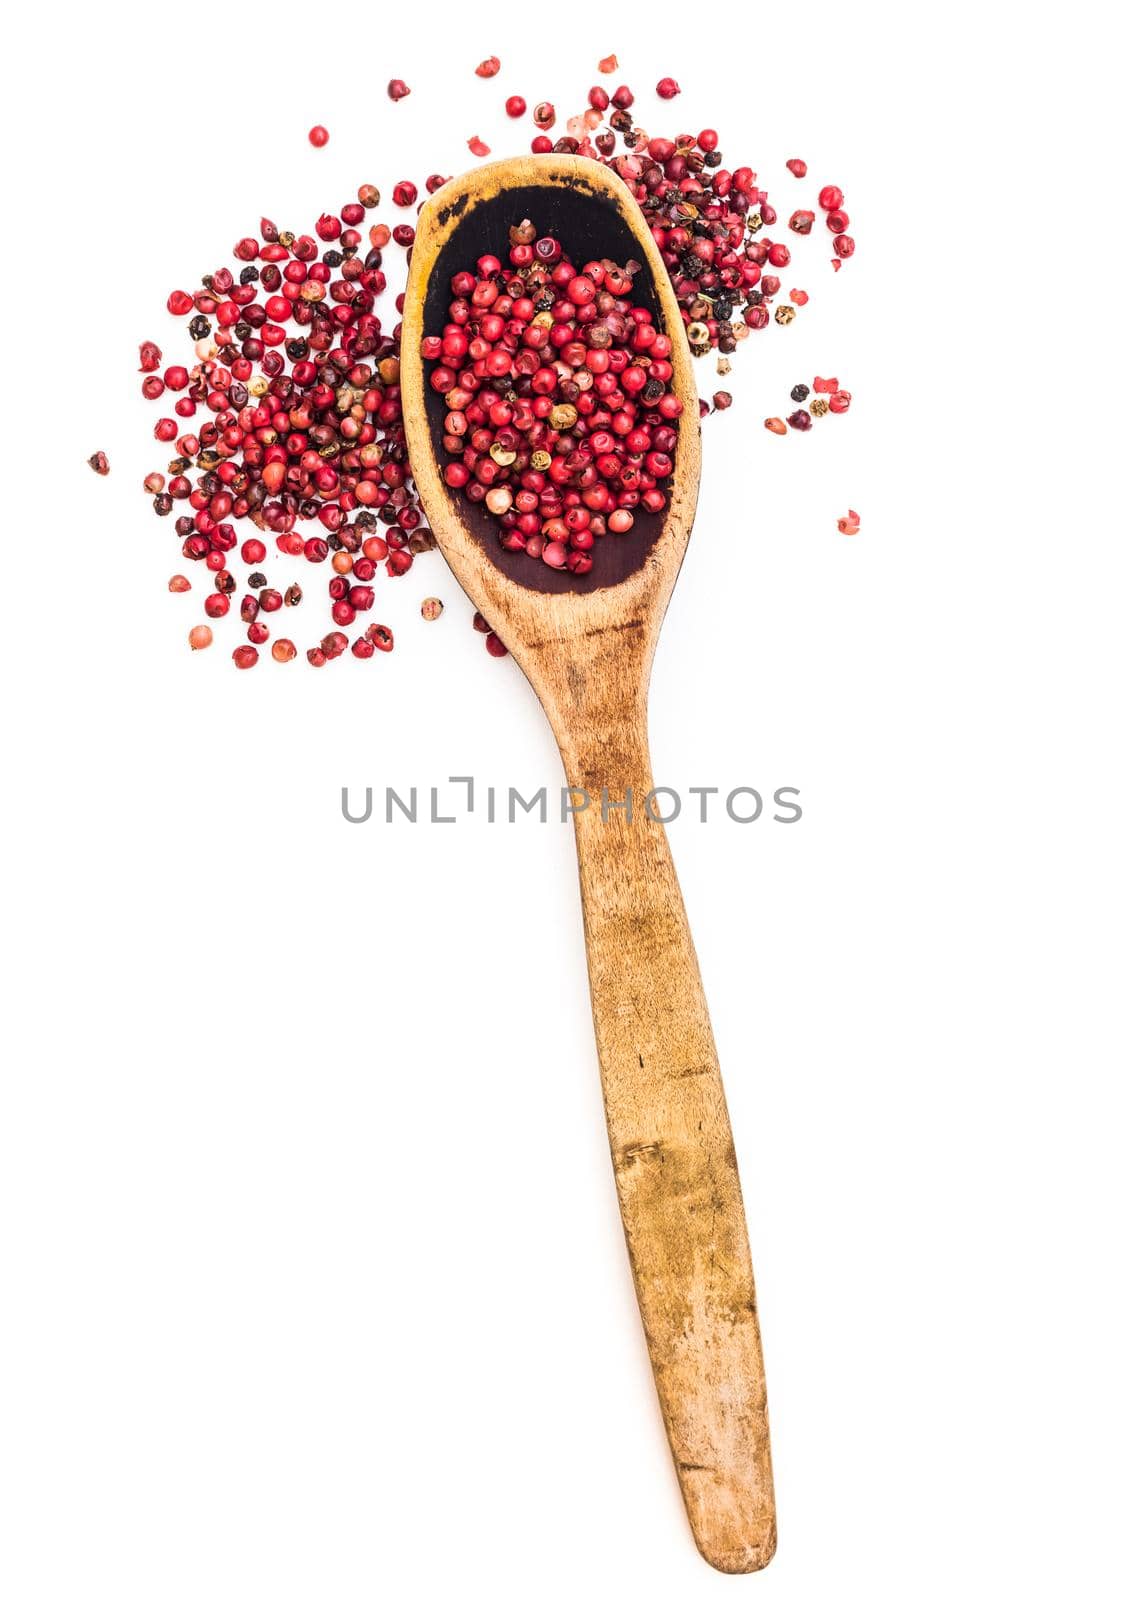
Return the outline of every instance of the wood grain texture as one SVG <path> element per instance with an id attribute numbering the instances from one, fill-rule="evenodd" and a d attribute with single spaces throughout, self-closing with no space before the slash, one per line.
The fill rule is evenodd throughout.
<path id="1" fill-rule="evenodd" d="M 568 783 L 580 790 L 575 824 L 593 1013 L 615 1180 L 642 1319 L 667 1432 L 697 1549 L 722 1572 L 752 1572 L 766 1565 L 776 1546 L 774 1503 L 760 1331 L 738 1169 L 704 991 L 664 827 L 648 818 L 643 802 L 653 787 L 647 741 L 647 686 L 660 627 L 688 543 L 700 475 L 700 429 L 692 364 L 671 286 L 640 212 L 618 179 L 599 164 L 570 157 L 535 157 L 491 165 L 443 187 L 423 211 L 414 248 L 404 321 L 402 383 L 412 468 L 435 537 L 459 582 L 504 641 L 539 695 L 557 739 Z M 440 474 L 420 350 L 432 274 L 447 243 L 476 216 L 504 241 L 508 226 L 532 210 L 532 191 L 544 188 L 554 217 L 569 193 L 577 209 L 572 249 L 644 261 L 652 276 L 652 297 L 674 346 L 675 388 L 684 401 L 669 510 L 634 558 L 642 562 L 607 586 L 550 593 L 528 587 L 524 570 L 537 565 L 523 555 L 501 559 L 490 518 L 447 490 Z M 594 237 L 580 243 L 576 233 L 595 217 Z M 512 196 L 522 190 L 529 210 L 515 215 Z M 614 806 L 631 790 L 630 818 Z"/>

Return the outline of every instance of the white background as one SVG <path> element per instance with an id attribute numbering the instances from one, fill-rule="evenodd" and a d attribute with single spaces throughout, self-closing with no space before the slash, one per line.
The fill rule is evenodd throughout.
<path id="1" fill-rule="evenodd" d="M 33 7 L 6 50 L 5 519 L 7 1053 L 1 1121 L 0 1587 L 14 1600 L 234 1600 L 641 1592 L 690 1600 L 722 1587 L 689 1542 L 638 1327 L 603 1133 L 569 828 L 348 824 L 338 816 L 341 785 L 559 784 L 553 741 L 519 672 L 486 655 L 439 556 L 378 591 L 392 656 L 234 673 L 225 646 L 193 658 L 184 643 L 202 596 L 166 593 L 176 542 L 138 490 L 160 458 L 134 370 L 140 338 L 177 348 L 164 297 L 218 264 L 263 212 L 301 228 L 366 182 L 460 170 L 473 132 L 505 154 L 534 131 L 502 116 L 507 92 L 579 110 L 599 56 L 615 49 L 653 129 L 718 125 L 727 161 L 753 160 L 785 215 L 830 180 L 845 187 L 860 253 L 835 277 L 819 236 L 796 250 L 808 312 L 738 353 L 732 411 L 706 425 L 702 509 L 656 663 L 651 725 L 659 782 L 801 787 L 800 825 L 677 822 L 671 831 L 716 1027 L 746 1192 L 767 1350 L 781 1551 L 750 1589 L 772 1599 L 1130 1594 L 1130 1017 L 1131 197 L 1123 47 L 1101 6 L 664 8 L 607 32 L 591 6 L 556 20 L 433 5 L 391 23 L 387 7 Z M 856 402 L 805 437 L 771 438 L 760 422 L 814 373 L 839 375 Z M 651 88 L 669 70 L 685 92 L 668 112 Z M 487 85 L 471 69 L 493 49 L 507 68 Z M 864 519 L 856 540 L 834 531 L 848 505 Z M 448 610 L 428 627 L 417 606 L 434 592 Z M 392 73 L 414 87 L 399 107 L 383 94 Z M 105 481 L 84 465 L 98 447 L 112 457 Z M 320 153 L 304 137 L 317 120 L 333 135 Z"/>

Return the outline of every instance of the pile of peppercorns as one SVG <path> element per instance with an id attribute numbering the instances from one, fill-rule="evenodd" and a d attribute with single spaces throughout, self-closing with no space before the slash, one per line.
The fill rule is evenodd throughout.
<path id="1" fill-rule="evenodd" d="M 238 265 L 208 272 L 197 290 L 171 292 L 166 309 L 187 322 L 194 362 L 167 364 L 153 340 L 141 344 L 142 393 L 153 401 L 177 396 L 153 434 L 175 452 L 163 472 L 148 473 L 144 486 L 159 517 L 171 516 L 189 569 L 211 574 L 204 614 L 214 622 L 236 608 L 247 636 L 232 654 L 238 668 L 254 666 L 271 633 L 266 618 L 304 600 L 299 582 L 272 586 L 262 568 L 273 540 L 278 554 L 331 568 L 326 597 L 334 629 L 305 652 L 316 667 L 347 651 L 363 658 L 393 648 L 391 630 L 373 622 L 351 641 L 346 631 L 373 608 L 378 569 L 399 578 L 432 543 L 409 470 L 401 410 L 399 322 L 386 332 L 374 306 L 387 285 L 383 254 L 392 243 L 408 252 L 416 235 L 412 223 L 362 225 L 381 197 L 369 183 L 337 213 L 324 213 L 309 234 L 296 235 L 262 218 L 259 238 L 243 237 L 232 251 Z M 781 273 L 793 260 L 788 244 L 765 236 L 778 216 L 751 166 L 726 167 L 713 128 L 671 138 L 652 136 L 634 122 L 632 89 L 595 85 L 562 137 L 552 140 L 556 109 L 543 100 L 533 110 L 533 152 L 574 154 L 603 162 L 623 179 L 643 211 L 670 275 L 694 354 L 718 351 L 717 373 L 723 377 L 740 342 L 773 323 L 789 325 L 810 297 L 796 286 L 780 304 Z M 502 533 L 545 559 L 585 572 L 588 530 L 572 528 L 561 538 L 524 533 L 532 514 L 513 503 L 502 516 Z M 810 407 L 765 422 L 770 431 L 808 430 L 814 416 L 847 410 L 851 397 L 832 380 L 816 379 Z M 841 189 L 828 184 L 818 192 L 838 269 L 855 249 Z M 634 493 L 651 510 L 664 477 L 640 466 L 637 486 L 618 485 L 615 506 L 605 509 L 605 531 L 621 531 Z M 663 414 L 649 441 L 657 459 L 672 453 L 672 419 Z M 393 205 L 409 211 L 419 203 L 418 187 L 404 179 L 392 190 Z M 811 233 L 816 213 L 797 209 L 786 225 L 798 237 Z M 272 658 L 288 662 L 299 653 L 290 638 L 274 640 Z M 189 634 L 194 649 L 212 643 L 212 628 L 200 622 Z M 700 414 L 727 409 L 732 396 L 719 389 Z M 501 60 L 488 56 L 475 70 L 483 80 L 497 76 Z M 403 80 L 391 79 L 387 93 L 395 104 L 412 92 Z M 505 102 L 509 116 L 523 118 L 528 102 L 516 93 Z M 669 76 L 655 86 L 666 103 L 681 92 Z M 321 124 L 310 131 L 311 145 L 322 149 L 331 136 Z M 807 163 L 795 157 L 786 164 L 794 178 L 806 177 Z M 192 588 L 190 578 L 178 573 L 168 585 L 176 593 Z M 230 566 L 237 554 L 246 572 L 243 593 Z M 235 524 L 249 521 L 257 535 L 240 540 Z M 616 57 L 599 62 L 600 74 L 617 72 Z M 447 180 L 435 173 L 424 185 L 431 194 Z M 491 153 L 476 137 L 468 145 L 478 157 Z M 90 464 L 105 474 L 101 451 Z M 490 635 L 491 654 L 504 650 Z"/>
<path id="2" fill-rule="evenodd" d="M 445 401 L 443 477 L 448 486 L 498 519 L 500 545 L 581 578 L 592 569 L 595 540 L 632 532 L 637 509 L 658 513 L 666 506 L 682 402 L 672 389 L 671 339 L 655 326 L 650 310 L 629 301 L 639 263 L 592 259 L 577 269 L 554 236 L 542 236 L 527 218 L 510 228 L 506 265 L 492 254 L 453 276 L 446 324 L 422 340 L 421 356 L 433 365 L 429 384 Z"/>

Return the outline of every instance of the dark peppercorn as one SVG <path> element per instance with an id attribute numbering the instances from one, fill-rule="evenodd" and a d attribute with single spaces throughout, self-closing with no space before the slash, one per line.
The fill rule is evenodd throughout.
<path id="1" fill-rule="evenodd" d="M 797 384 L 790 392 L 790 398 L 795 402 L 800 403 L 807 399 L 810 392 L 810 387 L 805 384 Z"/>
<path id="2" fill-rule="evenodd" d="M 256 571 L 249 575 L 248 580 L 249 587 L 254 589 L 265 586 L 267 582 L 266 576 L 262 572 Z"/>

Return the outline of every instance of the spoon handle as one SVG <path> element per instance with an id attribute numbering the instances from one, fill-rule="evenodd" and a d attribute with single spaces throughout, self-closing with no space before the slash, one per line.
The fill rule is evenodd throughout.
<path id="1" fill-rule="evenodd" d="M 694 1539 L 705 1560 L 724 1572 L 750 1572 L 765 1566 L 775 1550 L 776 1532 L 763 1359 L 748 1238 L 734 1145 L 698 964 L 664 827 L 644 815 L 644 799 L 652 788 L 643 703 L 631 718 L 560 741 L 568 782 L 589 795 L 590 804 L 576 811 L 575 825 L 594 1021 L 615 1179 L 640 1310 L 661 1407 Z M 632 817 L 614 808 L 631 790 Z M 610 797 L 604 821 L 603 789 Z"/>

